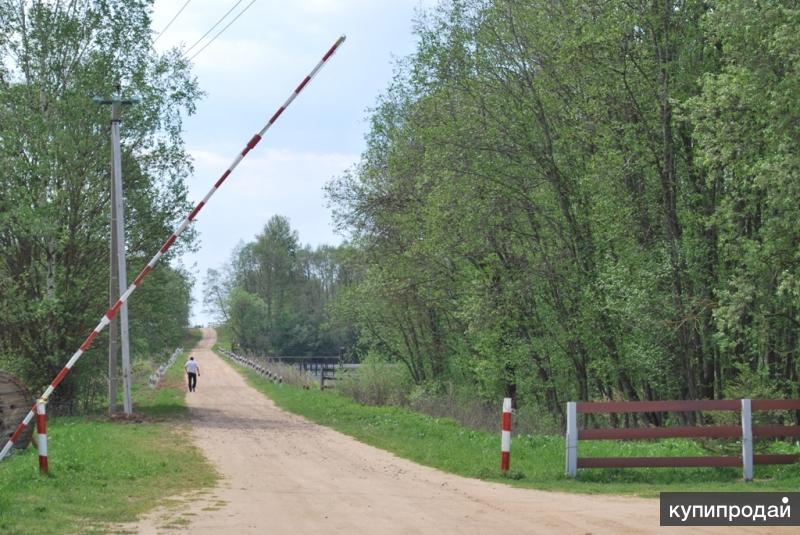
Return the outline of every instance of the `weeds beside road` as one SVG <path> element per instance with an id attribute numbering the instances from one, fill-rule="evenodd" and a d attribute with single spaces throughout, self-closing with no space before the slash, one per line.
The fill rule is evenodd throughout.
<path id="1" fill-rule="evenodd" d="M 499 470 L 500 445 L 499 410 L 497 415 L 498 431 L 494 433 L 469 429 L 448 418 L 436 418 L 401 408 L 362 405 L 343 395 L 330 391 L 306 390 L 288 385 L 279 386 L 263 378 L 256 373 L 234 364 L 254 387 L 272 399 L 280 407 L 342 432 L 366 443 L 392 452 L 402 457 L 455 474 L 539 489 L 589 493 L 633 494 L 653 497 L 664 491 L 788 491 L 800 488 L 800 464 L 777 466 L 757 466 L 755 482 L 745 483 L 741 480 L 741 470 L 704 468 L 692 469 L 636 469 L 582 470 L 575 481 L 564 476 L 564 438 L 558 435 L 513 435 L 511 451 L 511 471 L 505 477 Z M 581 443 L 581 456 L 683 456 L 709 454 L 700 442 L 683 439 L 670 439 L 655 441 L 607 441 Z M 776 441 L 769 447 L 776 452 L 798 452 L 797 445 Z"/>
<path id="2" fill-rule="evenodd" d="M 50 475 L 39 475 L 36 449 L 31 446 L 21 453 L 0 462 L 0 533 L 11 535 L 74 533 L 102 533 L 106 524 L 134 520 L 136 516 L 158 505 L 162 499 L 186 490 L 212 486 L 217 477 L 213 468 L 187 438 L 185 429 L 180 427 L 186 412 L 183 388 L 182 355 L 167 373 L 158 389 L 149 389 L 145 383 L 134 386 L 135 418 L 129 421 L 98 416 L 82 417 L 53 417 L 48 423 Z"/>

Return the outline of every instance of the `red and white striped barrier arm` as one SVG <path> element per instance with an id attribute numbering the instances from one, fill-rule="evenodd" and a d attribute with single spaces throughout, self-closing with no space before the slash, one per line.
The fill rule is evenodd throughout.
<path id="1" fill-rule="evenodd" d="M 230 166 L 221 176 L 205 196 L 192 210 L 189 214 L 164 243 L 159 250 L 136 277 L 133 282 L 114 305 L 103 315 L 99 323 L 88 336 L 47 388 L 41 397 L 46 402 L 51 394 L 63 380 L 83 353 L 87 351 L 95 339 L 114 318 L 122 305 L 141 284 L 143 280 L 154 268 L 158 261 L 167 251 L 184 231 L 245 156 L 257 145 L 265 134 L 297 96 L 313 78 L 344 41 L 346 37 L 342 34 L 330 48 L 310 73 L 305 77 L 288 98 L 277 110 L 262 129 L 249 140 L 245 147 L 236 157 Z M 6 456 L 23 431 L 30 423 L 34 415 L 35 405 L 19 425 L 8 441 L 0 452 L 0 461 Z"/>
<path id="2" fill-rule="evenodd" d="M 504 472 L 508 472 L 510 465 L 511 428 L 512 398 L 504 398 L 503 405 L 501 440 L 501 470 Z"/>
<path id="3" fill-rule="evenodd" d="M 40 473 L 44 474 L 48 473 L 48 457 L 47 446 L 46 423 L 46 403 L 44 399 L 39 399 L 36 404 L 37 420 L 37 436 L 38 444 L 39 466 Z"/>

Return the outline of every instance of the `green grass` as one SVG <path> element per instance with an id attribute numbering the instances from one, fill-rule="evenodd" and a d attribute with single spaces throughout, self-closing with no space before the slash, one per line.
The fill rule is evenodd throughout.
<path id="1" fill-rule="evenodd" d="M 49 419 L 48 430 L 50 475 L 39 475 L 37 451 L 32 447 L 0 463 L 0 533 L 7 535 L 106 532 L 106 524 L 133 521 L 140 514 L 164 502 L 168 496 L 212 486 L 218 477 L 214 469 L 191 443 L 181 425 L 186 412 L 183 388 L 182 360 L 180 355 L 158 389 L 152 390 L 146 385 L 135 385 L 134 404 L 137 417 L 131 421 L 96 418 L 61 417 Z"/>
<path id="2" fill-rule="evenodd" d="M 450 419 L 436 418 L 395 407 L 364 406 L 332 391 L 304 390 L 287 385 L 279 386 L 240 366 L 235 366 L 254 387 L 272 399 L 280 407 L 347 434 L 365 443 L 378 447 L 419 463 L 464 476 L 509 483 L 516 486 L 584 493 L 633 494 L 652 497 L 663 491 L 791 491 L 800 487 L 800 464 L 777 466 L 756 466 L 756 480 L 747 484 L 741 480 L 741 470 L 704 468 L 692 469 L 635 469 L 581 470 L 576 480 L 564 477 L 564 439 L 560 436 L 513 436 L 511 452 L 511 471 L 504 476 L 499 469 L 500 433 L 489 433 L 467 429 Z M 597 441 L 580 443 L 581 456 L 685 456 L 709 454 L 699 442 L 681 439 L 655 441 Z M 776 443 L 771 446 L 772 451 L 800 453 L 800 448 L 793 444 Z M 727 447 L 736 447 L 732 440 Z"/>
<path id="3" fill-rule="evenodd" d="M 219 326 L 215 327 L 217 334 L 217 341 L 216 345 L 230 351 L 233 335 L 230 328 L 225 324 Z"/>
<path id="4" fill-rule="evenodd" d="M 183 367 L 188 355 L 188 348 L 183 353 L 179 354 L 175 362 L 167 371 L 155 389 L 149 387 L 146 379 L 142 382 L 138 382 L 132 385 L 132 394 L 134 411 L 157 419 L 172 418 L 181 418 L 186 416 L 188 411 L 185 401 L 185 393 L 184 389 L 185 379 Z"/>

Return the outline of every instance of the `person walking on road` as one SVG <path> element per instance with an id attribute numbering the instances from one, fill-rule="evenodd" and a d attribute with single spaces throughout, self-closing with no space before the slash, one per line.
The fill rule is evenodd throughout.
<path id="1" fill-rule="evenodd" d="M 188 383 L 189 391 L 192 392 L 196 390 L 197 377 L 200 375 L 199 370 L 199 366 L 192 355 L 184 366 L 187 372 L 188 379 Z"/>

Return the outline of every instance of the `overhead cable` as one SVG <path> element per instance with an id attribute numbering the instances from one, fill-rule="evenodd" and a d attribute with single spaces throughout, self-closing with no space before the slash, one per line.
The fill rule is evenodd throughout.
<path id="1" fill-rule="evenodd" d="M 192 0 L 187 0 L 173 18 L 169 22 L 153 41 L 154 45 L 158 40 L 166 31 L 178 17 Z"/>
<path id="2" fill-rule="evenodd" d="M 234 10 L 243 0 L 238 0 L 211 28 L 184 52 L 184 54 L 187 54 L 202 41 Z"/>
<path id="3" fill-rule="evenodd" d="M 256 0 L 253 0 L 241 11 L 224 27 L 208 42 L 199 50 L 195 54 L 189 58 L 189 62 L 193 60 L 201 53 L 223 33 L 242 15 L 254 4 Z"/>

